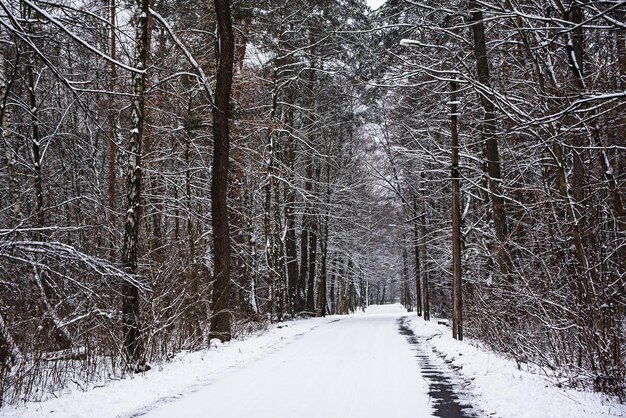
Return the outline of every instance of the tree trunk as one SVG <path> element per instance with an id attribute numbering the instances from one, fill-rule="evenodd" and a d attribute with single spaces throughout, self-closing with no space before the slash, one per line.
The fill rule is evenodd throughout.
<path id="1" fill-rule="evenodd" d="M 453 339 L 463 340 L 462 313 L 462 297 L 461 274 L 461 242 L 460 219 L 460 198 L 459 181 L 460 175 L 458 167 L 459 161 L 459 147 L 457 118 L 457 83 L 452 81 L 450 85 L 451 91 L 451 107 L 450 105 L 452 162 L 451 168 L 452 190 L 452 243 L 453 277 L 452 281 L 453 305 Z"/>
<path id="2" fill-rule="evenodd" d="M 21 206 L 19 188 L 19 182 L 17 178 L 17 166 L 16 151 L 12 149 L 13 137 L 13 133 L 11 127 L 11 112 L 7 105 L 8 101 L 10 81 L 6 76 L 4 48 L 0 48 L 0 143 L 4 144 L 5 148 L 4 152 L 7 162 L 7 174 L 8 180 L 7 182 L 13 218 L 12 224 L 6 226 L 10 227 L 19 223 L 23 216 Z"/>
<path id="3" fill-rule="evenodd" d="M 427 258 L 427 250 L 426 235 L 427 231 L 426 226 L 426 206 L 425 189 L 426 185 L 425 178 L 425 173 L 421 172 L 420 197 L 421 202 L 420 227 L 420 251 L 422 259 L 421 265 L 422 279 L 422 285 L 423 315 L 425 321 L 429 321 L 430 319 L 429 281 L 429 276 Z"/>
<path id="4" fill-rule="evenodd" d="M 315 313 L 315 281 L 316 273 L 318 228 L 317 217 L 311 214 L 309 237 L 309 255 L 308 259 L 309 263 L 308 272 L 307 290 L 306 309 L 308 313 Z"/>
<path id="5" fill-rule="evenodd" d="M 481 105 L 484 109 L 483 132 L 485 143 L 484 153 L 487 164 L 487 170 L 489 190 L 492 206 L 494 226 L 498 245 L 496 256 L 502 273 L 507 275 L 510 271 L 510 261 L 507 248 L 508 232 L 505 204 L 501 188 L 501 175 L 500 158 L 497 139 L 495 135 L 496 128 L 495 109 L 491 100 L 483 94 L 479 94 Z M 474 52 L 477 68 L 478 81 L 485 88 L 490 88 L 489 64 L 486 47 L 485 30 L 482 11 L 476 0 L 470 0 L 469 4 L 471 25 L 474 39 Z"/>
<path id="6" fill-rule="evenodd" d="M 414 237 L 413 246 L 415 269 L 415 279 L 416 301 L 416 310 L 417 316 L 422 316 L 423 297 L 421 290 L 421 279 L 423 266 L 421 265 L 419 244 L 418 221 L 418 214 L 417 199 L 415 195 L 413 197 L 413 211 L 414 223 L 413 227 Z"/>
<path id="7" fill-rule="evenodd" d="M 231 186 L 229 192 L 229 199 L 232 203 L 230 214 L 230 226 L 232 233 L 231 274 L 231 281 L 236 284 L 235 288 L 234 307 L 239 314 L 252 318 L 255 314 L 252 301 L 249 295 L 250 271 L 249 267 L 250 261 L 246 253 L 246 246 L 250 236 L 249 218 L 246 205 L 247 199 L 246 177 L 244 171 L 246 167 L 245 144 L 246 137 L 242 128 L 242 121 L 234 117 L 231 121 L 230 139 L 232 147 L 232 161 Z M 235 34 L 235 65 L 233 77 L 232 98 L 234 103 L 238 103 L 241 99 L 242 87 L 241 83 L 249 32 L 249 23 L 246 22 L 243 31 Z M 234 5 L 232 13 L 236 14 L 242 11 Z"/>
<path id="8" fill-rule="evenodd" d="M 191 185 L 192 179 L 192 167 L 190 159 L 190 149 L 192 140 L 190 132 L 187 132 L 187 140 L 185 145 L 184 160 L 186 164 L 185 177 L 185 181 L 186 217 L 186 226 L 188 250 L 188 259 L 190 271 L 188 280 L 190 284 L 188 289 L 184 289 L 188 292 L 187 301 L 189 316 L 187 320 L 191 347 L 198 347 L 202 340 L 202 334 L 200 324 L 200 312 L 199 308 L 200 304 L 198 291 L 200 287 L 200 278 L 198 274 L 198 267 L 196 263 L 195 235 L 194 231 L 192 215 L 193 211 L 193 205 Z"/>
<path id="9" fill-rule="evenodd" d="M 289 183 L 285 185 L 285 201 L 284 214 L 286 225 L 285 246 L 287 281 L 287 296 L 288 310 L 291 315 L 294 315 L 296 311 L 298 273 L 297 246 L 296 229 L 295 206 L 296 201 L 294 188 L 291 186 L 293 179 L 293 174 L 295 162 L 295 142 L 291 134 L 288 133 L 286 143 L 286 166 L 288 171 Z M 291 107 L 287 111 L 286 126 L 290 128 L 293 122 L 293 111 Z"/>
<path id="10" fill-rule="evenodd" d="M 274 289 L 276 280 L 276 267 L 274 263 L 275 242 L 274 244 L 275 235 L 272 232 L 272 191 L 273 183 L 272 178 L 274 169 L 273 134 L 271 125 L 268 132 L 269 152 L 267 167 L 267 173 L 263 189 L 264 193 L 263 210 L 263 226 L 265 242 L 265 259 L 268 277 L 267 280 L 269 288 L 269 302 L 267 310 L 271 319 L 274 309 Z"/>
<path id="11" fill-rule="evenodd" d="M 35 78 L 33 72 L 33 57 L 28 55 L 27 60 L 26 69 L 28 85 L 28 90 L 29 104 L 31 111 L 31 130 L 32 135 L 31 146 L 31 154 L 34 170 L 35 194 L 36 218 L 38 227 L 43 227 L 45 223 L 42 171 L 41 166 L 42 165 L 41 134 L 39 127 L 39 121 L 37 115 L 38 106 L 35 91 L 36 91 Z"/>
<path id="12" fill-rule="evenodd" d="M 328 252 L 329 230 L 330 215 L 331 193 L 330 175 L 331 169 L 331 164 L 327 163 L 325 167 L 326 193 L 326 197 L 325 204 L 326 206 L 324 214 L 320 220 L 321 222 L 321 233 L 320 248 L 321 254 L 319 279 L 317 301 L 317 307 L 316 316 L 325 316 L 327 312 L 328 302 L 327 285 L 328 265 Z M 331 294 L 331 301 L 333 296 L 332 294 Z"/>
<path id="13" fill-rule="evenodd" d="M 285 215 L 286 228 L 285 243 L 287 282 L 287 293 L 288 309 L 289 313 L 293 315 L 295 311 L 297 296 L 298 266 L 296 241 L 295 208 L 295 194 L 289 185 L 285 186 L 286 192 Z"/>
<path id="14" fill-rule="evenodd" d="M 606 178 L 611 192 L 614 211 L 614 215 L 619 233 L 624 234 L 626 231 L 626 214 L 624 208 L 623 198 L 614 175 L 615 170 L 611 164 L 605 149 L 603 150 L 601 157 Z M 617 324 L 613 328 L 613 364 L 620 365 L 622 361 L 622 352 L 623 328 L 618 325 L 623 317 L 623 303 L 615 303 L 615 312 L 614 316 Z M 618 61 L 618 73 L 620 77 L 619 88 L 626 91 L 626 28 L 622 28 L 617 31 L 616 38 Z M 623 271 L 626 264 L 626 246 L 621 246 L 618 254 L 619 264 L 619 271 Z M 617 284 L 617 292 L 620 296 L 624 294 L 624 280 L 622 277 Z M 622 111 L 620 117 L 621 126 L 626 126 L 626 117 Z M 617 132 L 614 139 L 615 143 L 619 143 L 622 139 L 621 132 Z M 626 13 L 621 14 L 622 22 L 626 17 Z"/>
<path id="15" fill-rule="evenodd" d="M 308 218 L 305 213 L 302 217 L 302 226 L 300 248 L 300 266 L 296 292 L 296 314 L 304 311 L 306 307 L 306 296 L 305 292 L 306 288 L 306 282 L 308 275 L 308 271 L 309 263 L 308 258 L 309 254 L 308 223 Z"/>
<path id="16" fill-rule="evenodd" d="M 320 247 L 321 253 L 320 268 L 318 288 L 317 301 L 316 316 L 321 317 L 326 317 L 327 295 L 327 268 L 328 246 L 328 212 L 323 220 Z"/>
<path id="17" fill-rule="evenodd" d="M 109 88 L 111 92 L 109 99 L 108 132 L 109 136 L 108 141 L 108 175 L 107 188 L 108 208 L 110 209 L 109 218 L 109 225 L 111 229 L 111 256 L 114 256 L 115 251 L 114 238 L 114 233 L 116 221 L 115 212 L 117 207 L 116 200 L 116 184 L 117 186 L 116 171 L 117 145 L 116 140 L 115 117 L 113 110 L 114 96 L 112 93 L 115 89 L 117 74 L 117 67 L 112 61 L 110 64 L 110 75 L 111 79 Z M 116 60 L 116 38 L 115 34 L 116 22 L 116 0 L 110 0 L 109 6 L 110 8 L 110 49 L 109 54 L 112 60 Z"/>
<path id="18" fill-rule="evenodd" d="M 403 237 L 402 242 L 402 290 L 401 303 L 408 311 L 412 311 L 412 305 L 410 287 L 410 282 L 408 254 L 407 248 L 406 248 L 408 244 L 406 238 Z M 416 309 L 418 316 L 421 316 L 421 306 L 419 294 L 416 294 Z M 419 284 L 414 288 L 419 289 Z"/>
<path id="19" fill-rule="evenodd" d="M 214 247 L 214 279 L 212 299 L 212 311 L 209 338 L 217 338 L 223 341 L 231 340 L 231 311 L 230 262 L 230 237 L 227 200 L 228 191 L 229 151 L 230 144 L 229 133 L 229 107 L 233 75 L 234 57 L 234 42 L 229 0 L 214 0 L 216 15 L 217 15 L 219 58 L 213 108 L 213 125 L 214 147 L 211 193 L 211 206 Z"/>
<path id="20" fill-rule="evenodd" d="M 337 307 L 336 298 L 336 293 L 335 288 L 336 290 L 337 275 L 336 270 L 337 272 L 337 262 L 335 258 L 332 263 L 330 280 L 329 291 L 329 312 L 331 315 L 336 313 L 336 305 Z"/>
<path id="21" fill-rule="evenodd" d="M 276 270 L 275 291 L 274 299 L 276 316 L 278 321 L 282 321 L 284 316 L 286 289 L 286 271 L 284 261 L 284 250 L 285 246 L 283 240 L 283 229 L 281 216 L 280 185 L 279 176 L 275 175 L 272 178 L 274 192 L 274 237 L 273 239 L 274 247 L 272 252 L 273 256 L 273 264 Z M 278 148 L 275 152 L 279 153 Z"/>
<path id="22" fill-rule="evenodd" d="M 312 211 L 312 206 L 310 202 L 313 192 L 314 164 L 314 157 L 313 153 L 315 134 L 314 134 L 316 114 L 315 113 L 316 99 L 315 95 L 316 87 L 316 71 L 315 67 L 316 47 L 316 36 L 314 28 L 309 28 L 309 57 L 308 82 L 309 94 L 308 101 L 310 114 L 308 118 L 310 121 L 308 125 L 305 170 L 305 210 L 303 216 L 303 222 L 300 273 L 300 283 L 306 287 L 306 296 L 302 288 L 305 306 L 305 310 L 312 312 L 314 311 L 314 287 L 316 248 L 317 240 L 316 231 L 317 227 L 315 217 Z M 308 1 L 309 9 L 311 13 L 313 9 L 312 2 Z"/>
<path id="23" fill-rule="evenodd" d="M 141 217 L 141 187 L 142 173 L 141 164 L 145 101 L 145 73 L 132 72 L 132 81 L 131 120 L 128 150 L 129 159 L 127 169 L 126 181 L 127 193 L 127 205 L 122 252 L 122 265 L 128 273 L 134 275 L 137 271 L 139 228 L 139 224 Z M 128 366 L 136 371 L 145 370 L 144 350 L 139 325 L 140 307 L 139 290 L 131 283 L 125 281 L 122 288 L 123 302 L 122 307 L 124 346 Z M 136 44 L 134 64 L 136 68 L 145 69 L 147 62 L 149 50 L 148 35 L 148 21 L 150 0 L 138 0 L 138 20 L 135 40 Z"/>

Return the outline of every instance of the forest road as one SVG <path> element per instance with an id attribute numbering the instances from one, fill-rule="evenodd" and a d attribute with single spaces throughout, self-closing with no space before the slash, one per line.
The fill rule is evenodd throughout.
<path id="1" fill-rule="evenodd" d="M 134 416 L 154 418 L 199 417 L 240 418 L 366 418 L 370 417 L 421 418 L 433 416 L 435 400 L 429 396 L 429 383 L 423 376 L 414 351 L 405 337 L 399 333 L 398 324 L 407 313 L 399 304 L 369 308 L 366 314 L 352 316 L 326 324 L 302 335 L 285 347 L 245 367 L 236 368 L 209 384 L 169 402 L 158 404 Z"/>

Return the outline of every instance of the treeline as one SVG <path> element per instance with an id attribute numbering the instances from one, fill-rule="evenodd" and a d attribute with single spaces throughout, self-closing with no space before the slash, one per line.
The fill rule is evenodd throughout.
<path id="1" fill-rule="evenodd" d="M 391 87 L 381 91 L 381 120 L 379 127 L 395 173 L 394 188 L 403 201 L 409 235 L 415 230 L 414 246 L 419 262 L 414 275 L 421 278 L 426 295 L 448 288 L 456 268 L 462 280 L 463 310 L 454 309 L 446 296 L 435 298 L 435 309 L 453 317 L 455 332 L 469 334 L 522 363 L 531 362 L 551 371 L 559 382 L 623 395 L 625 387 L 624 342 L 624 289 L 626 253 L 626 218 L 624 212 L 626 145 L 624 138 L 626 99 L 626 5 L 619 1 L 451 1 L 438 3 L 390 0 L 377 13 L 381 50 L 379 85 Z M 454 237 L 453 218 L 459 219 L 459 235 Z M 455 180 L 459 182 L 458 202 L 453 201 Z M 461 256 L 453 257 L 455 243 Z"/>
<path id="2" fill-rule="evenodd" d="M 0 330 L 1 396 L 4 403 L 44 398 L 74 382 L 87 382 L 149 369 L 149 362 L 165 359 L 178 351 L 207 347 L 210 336 L 224 340 L 288 317 L 351 312 L 381 291 L 365 281 L 390 274 L 385 260 L 394 240 L 382 250 L 371 250 L 380 240 L 376 228 L 396 205 L 381 200 L 364 163 L 368 150 L 358 132 L 367 117 L 362 102 L 363 83 L 357 80 L 359 56 L 363 52 L 357 32 L 368 25 L 363 1 L 231 1 L 233 80 L 229 111 L 230 163 L 228 183 L 215 184 L 214 149 L 224 145 L 224 112 L 220 113 L 220 76 L 225 83 L 227 41 L 212 1 L 20 1 L 3 2 L 1 6 L 0 115 L 2 156 L 0 160 Z M 229 225 L 212 215 L 219 193 L 226 193 Z M 218 247 L 214 235 L 227 233 L 229 245 Z"/>

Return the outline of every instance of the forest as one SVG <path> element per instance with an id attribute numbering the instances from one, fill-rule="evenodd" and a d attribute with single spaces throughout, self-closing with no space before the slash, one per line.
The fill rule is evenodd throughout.
<path id="1" fill-rule="evenodd" d="M 626 275 L 626 140 L 626 3 L 620 0 L 389 0 L 373 11 L 364 0 L 1 0 L 0 5 L 0 405 L 10 405 L 49 397 L 71 384 L 119 378 L 148 370 L 179 352 L 207 348 L 212 340 L 228 341 L 294 318 L 348 314 L 372 304 L 399 302 L 422 319 L 449 318 L 455 339 L 471 338 L 521 364 L 532 364 L 559 376 L 561 384 L 626 397 L 625 285 Z"/>

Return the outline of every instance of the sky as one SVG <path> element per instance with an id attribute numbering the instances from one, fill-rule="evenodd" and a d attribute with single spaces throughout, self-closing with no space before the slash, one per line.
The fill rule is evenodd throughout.
<path id="1" fill-rule="evenodd" d="M 386 0 L 367 0 L 367 4 L 369 5 L 372 10 L 375 10 L 381 6 Z"/>

